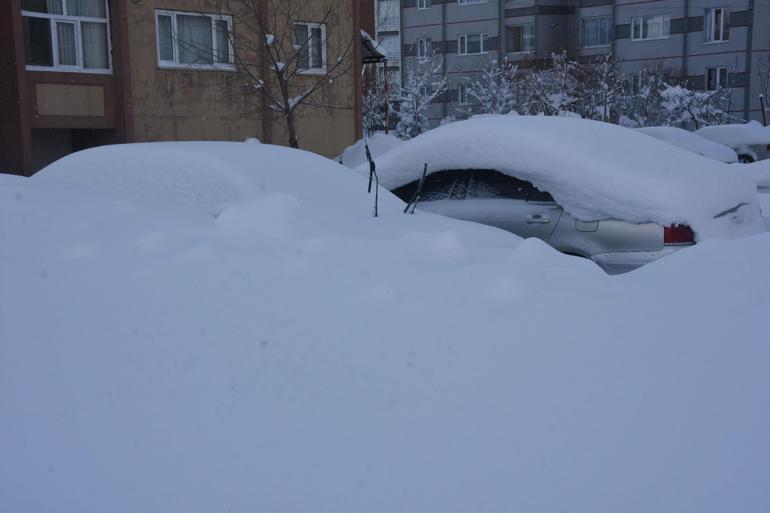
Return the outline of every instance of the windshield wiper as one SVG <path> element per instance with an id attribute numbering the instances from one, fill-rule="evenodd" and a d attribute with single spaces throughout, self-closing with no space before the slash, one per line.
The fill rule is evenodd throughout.
<path id="1" fill-rule="evenodd" d="M 714 220 L 736 212 L 739 208 L 743 206 L 748 205 L 748 203 L 742 202 L 730 209 L 724 211 L 714 216 Z"/>
<path id="2" fill-rule="evenodd" d="M 427 163 L 425 163 L 423 172 L 416 189 L 412 197 L 407 204 L 403 212 L 403 213 L 407 214 L 412 205 L 411 212 L 413 215 L 416 205 L 420 198 L 420 194 L 424 184 L 426 178 L 427 170 Z"/>

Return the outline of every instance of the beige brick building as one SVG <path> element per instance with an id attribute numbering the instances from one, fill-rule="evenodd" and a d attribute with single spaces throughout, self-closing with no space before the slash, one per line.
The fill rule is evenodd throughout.
<path id="1" fill-rule="evenodd" d="M 0 171 L 29 175 L 63 155 L 95 145 L 126 142 L 189 140 L 241 140 L 254 136 L 267 143 L 287 144 L 288 138 L 282 114 L 273 110 L 264 93 L 239 71 L 241 62 L 251 62 L 257 70 L 260 56 L 243 51 L 255 37 L 251 15 L 257 9 L 273 20 L 271 0 L 230 0 L 226 3 L 201 0 L 0 0 Z M 361 26 L 372 23 L 366 0 L 310 0 L 298 2 L 296 37 L 309 38 L 303 65 L 309 68 L 290 83 L 297 95 L 320 77 L 323 70 L 344 58 L 349 60 L 340 76 L 319 90 L 309 103 L 296 111 L 300 147 L 331 157 L 360 137 Z M 324 14 L 322 6 L 333 5 L 333 12 Z M 270 80 L 270 73 L 265 71 L 264 80 Z"/>

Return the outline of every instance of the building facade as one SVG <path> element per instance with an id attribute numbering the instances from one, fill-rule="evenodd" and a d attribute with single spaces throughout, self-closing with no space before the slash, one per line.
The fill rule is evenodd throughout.
<path id="1" fill-rule="evenodd" d="M 207 0 L 2 0 L 0 7 L 0 171 L 29 175 L 67 153 L 97 145 L 128 142 L 190 140 L 241 140 L 254 136 L 267 143 L 286 144 L 286 131 L 280 116 L 274 115 L 264 95 L 238 72 L 235 49 L 249 24 L 238 6 L 247 0 L 215 3 Z M 308 78 L 299 77 L 295 86 L 299 89 L 338 57 L 347 43 L 354 45 L 349 70 L 322 93 L 320 100 L 297 111 L 301 147 L 332 157 L 360 136 L 360 25 L 367 3 L 361 0 L 339 0 L 333 17 L 315 20 L 312 8 L 301 7 L 304 18 L 296 23 L 295 34 L 306 31 Z M 263 4 L 266 14 L 270 8 L 269 0 L 249 0 L 252 5 Z M 313 0 L 296 5 L 322 4 Z"/>
<path id="2" fill-rule="evenodd" d="M 770 56 L 770 4 L 754 0 L 402 0 L 402 69 L 406 72 L 429 49 L 440 58 L 449 83 L 448 92 L 432 108 L 430 117 L 433 124 L 454 113 L 465 102 L 464 85 L 493 61 L 516 63 L 523 71 L 547 60 L 552 52 L 566 51 L 574 58 L 586 58 L 603 53 L 612 53 L 618 62 L 620 70 L 631 82 L 642 68 L 655 68 L 688 81 L 689 87 L 702 90 L 726 85 L 732 89 L 730 111 L 736 118 L 762 120 L 758 96 L 762 91 L 758 69 Z"/>

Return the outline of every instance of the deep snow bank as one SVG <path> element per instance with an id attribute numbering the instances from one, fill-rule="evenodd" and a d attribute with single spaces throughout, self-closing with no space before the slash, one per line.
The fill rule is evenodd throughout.
<path id="1" fill-rule="evenodd" d="M 423 213 L 401 215 L 402 202 L 383 193 L 380 218 L 373 218 L 364 180 L 323 158 L 267 146 L 255 151 L 217 144 L 197 146 L 198 156 L 222 163 L 231 157 L 235 199 L 228 194 L 216 218 L 200 210 L 194 195 L 169 195 L 164 174 L 151 186 L 151 169 L 125 167 L 104 188 L 0 175 L 0 511 L 18 513 L 70 510 L 124 513 L 299 512 L 608 512 L 755 513 L 770 503 L 770 342 L 770 235 L 701 244 L 626 275 L 610 278 L 588 261 L 559 254 L 538 240 L 521 240 L 503 231 Z M 71 170 L 72 181 L 90 183 Z"/>
<path id="2" fill-rule="evenodd" d="M 660 224 L 687 223 L 693 227 L 700 238 L 740 236 L 763 231 L 754 184 L 746 177 L 735 173 L 725 164 L 701 157 L 659 141 L 630 129 L 596 121 L 542 116 L 487 116 L 445 125 L 405 142 L 376 161 L 381 183 L 391 190 L 419 178 L 426 161 L 431 172 L 446 169 L 495 169 L 532 182 L 540 189 L 550 192 L 563 207 L 576 217 L 586 220 L 615 218 L 632 222 L 656 222 Z M 744 203 L 741 219 L 713 216 Z M 357 169 L 362 173 L 369 173 L 364 165 Z"/>

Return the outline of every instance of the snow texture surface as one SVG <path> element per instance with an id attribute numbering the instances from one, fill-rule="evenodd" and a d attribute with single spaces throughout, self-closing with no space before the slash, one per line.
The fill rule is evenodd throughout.
<path id="1" fill-rule="evenodd" d="M 710 240 L 626 275 L 609 277 L 587 260 L 562 255 L 538 240 L 426 213 L 402 215 L 403 202 L 382 190 L 379 218 L 373 218 L 365 180 L 332 161 L 299 151 L 251 143 L 161 143 L 100 148 L 73 155 L 31 178 L 0 176 L 0 512 L 69 511 L 127 513 L 297 512 L 448 513 L 487 512 L 757 513 L 770 505 L 770 233 L 737 240 Z"/>
<path id="2" fill-rule="evenodd" d="M 685 223 L 691 225 L 699 238 L 742 236 L 762 231 L 764 227 L 759 211 L 756 187 L 749 177 L 735 173 L 729 165 L 698 156 L 630 129 L 597 121 L 543 116 L 483 116 L 439 127 L 404 143 L 377 161 L 380 183 L 390 190 L 418 179 L 426 162 L 430 172 L 448 169 L 492 169 L 532 182 L 539 188 L 552 194 L 556 201 L 576 218 L 583 220 L 617 219 L 634 223 L 653 222 L 663 225 Z M 719 214 L 742 204 L 736 214 L 714 218 Z M 364 165 L 356 170 L 368 174 Z"/>
<path id="3" fill-rule="evenodd" d="M 711 141 L 697 134 L 687 130 L 675 127 L 643 127 L 636 130 L 655 138 L 696 154 L 715 160 L 726 163 L 734 163 L 738 162 L 738 155 L 731 147 Z"/>

